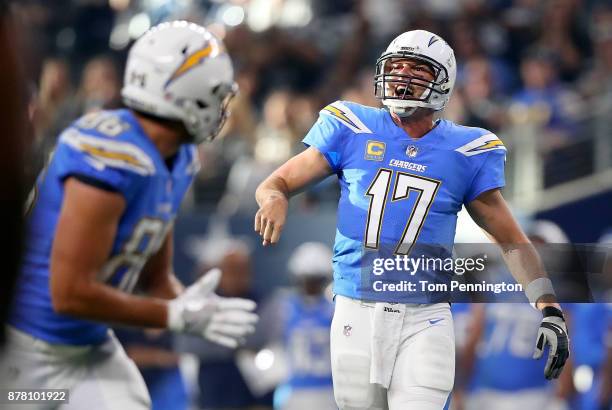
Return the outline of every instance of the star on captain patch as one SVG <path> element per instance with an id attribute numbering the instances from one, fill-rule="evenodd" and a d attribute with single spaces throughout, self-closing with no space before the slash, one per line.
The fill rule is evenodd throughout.
<path id="1" fill-rule="evenodd" d="M 410 146 L 408 146 L 406 150 L 406 155 L 407 155 L 412 158 L 416 157 L 418 153 L 418 149 L 416 146 L 412 145 Z"/>
<path id="2" fill-rule="evenodd" d="M 343 331 L 344 336 L 348 337 L 351 336 L 352 328 L 352 327 L 348 324 L 344 326 Z"/>

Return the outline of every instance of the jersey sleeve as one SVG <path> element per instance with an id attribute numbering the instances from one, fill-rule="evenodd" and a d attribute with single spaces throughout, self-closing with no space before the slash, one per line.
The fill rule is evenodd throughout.
<path id="1" fill-rule="evenodd" d="M 506 150 L 497 149 L 487 152 L 486 156 L 478 168 L 470 186 L 466 194 L 464 202 L 467 204 L 475 199 L 481 194 L 492 189 L 501 188 L 505 186 L 505 177 L 504 172 Z"/>
<path id="2" fill-rule="evenodd" d="M 71 176 L 80 176 L 82 180 L 98 181 L 101 185 L 121 193 L 124 197 L 129 198 L 133 193 L 135 185 L 143 176 L 153 174 L 155 170 L 152 160 L 145 152 L 130 142 L 109 139 L 84 133 L 75 128 L 70 128 L 60 136 L 56 151 L 53 158 L 58 176 L 62 181 Z"/>
<path id="3" fill-rule="evenodd" d="M 319 115 L 318 119 L 303 140 L 303 143 L 307 146 L 316 148 L 326 159 L 333 170 L 337 172 L 341 169 L 342 151 L 342 142 L 346 129 L 342 124 L 322 111 Z"/>

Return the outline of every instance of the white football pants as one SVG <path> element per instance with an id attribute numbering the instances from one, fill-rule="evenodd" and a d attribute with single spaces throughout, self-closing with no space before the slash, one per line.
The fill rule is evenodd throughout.
<path id="1" fill-rule="evenodd" d="M 442 410 L 453 386 L 455 369 L 455 353 L 453 324 L 449 303 L 425 305 L 407 305 L 403 317 L 398 321 L 401 328 L 399 345 L 395 354 L 395 361 L 388 390 L 379 384 L 370 384 L 370 372 L 372 356 L 372 334 L 375 302 L 363 302 L 338 295 L 336 299 L 335 310 L 331 328 L 331 357 L 335 399 L 341 410 Z M 386 315 L 398 315 L 392 305 Z"/>
<path id="2" fill-rule="evenodd" d="M 76 346 L 51 344 L 10 327 L 7 327 L 8 342 L 0 355 L 0 389 L 69 389 L 69 402 L 62 404 L 47 402 L 32 404 L 4 404 L 0 405 L 3 410 L 40 410 L 44 409 L 79 410 L 97 410 L 124 409 L 145 410 L 151 407 L 150 398 L 145 384 L 134 362 L 128 358 L 124 350 L 112 332 L 108 340 L 101 345 L 93 346 Z"/>

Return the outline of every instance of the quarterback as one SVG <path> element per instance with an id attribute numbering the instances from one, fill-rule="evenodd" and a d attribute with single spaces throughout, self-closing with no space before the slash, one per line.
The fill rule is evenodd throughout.
<path id="1" fill-rule="evenodd" d="M 129 53 L 122 92 L 127 109 L 94 113 L 77 120 L 61 134 L 52 159 L 37 180 L 28 215 L 28 237 L 8 329 L 9 343 L 0 357 L 0 389 L 14 391 L 29 389 L 68 389 L 68 403 L 61 404 L 61 409 L 149 409 L 150 400 L 142 379 L 109 328 L 109 324 L 159 328 L 198 335 L 225 346 L 235 347 L 254 327 L 257 316 L 252 312 L 256 304 L 250 300 L 223 298 L 213 293 L 221 274 L 214 270 L 183 291 L 171 268 L 173 222 L 184 195 L 198 169 L 196 144 L 214 138 L 226 117 L 226 104 L 235 91 L 231 62 L 220 41 L 199 25 L 178 21 L 155 26 L 135 43 Z M 57 408 L 61 403 L 41 402 L 36 404 L 14 404 L 17 409 Z M 14 408 L 3 400 L 3 408 Z"/>
<path id="2" fill-rule="evenodd" d="M 441 410 L 444 406 L 454 381 L 454 337 L 448 294 L 444 292 L 377 292 L 371 287 L 373 256 L 420 255 L 444 258 L 451 256 L 458 212 L 464 204 L 474 220 L 500 244 L 506 262 L 532 304 L 542 311 L 543 317 L 538 333 L 534 357 L 540 357 L 548 345 L 548 358 L 544 371 L 545 378 L 557 378 L 569 354 L 567 331 L 562 312 L 537 254 L 511 214 L 500 191 L 504 184 L 504 165 L 506 150 L 501 140 L 488 130 L 461 126 L 433 116 L 447 105 L 455 83 L 456 63 L 453 50 L 441 37 L 427 31 L 417 30 L 404 33 L 393 40 L 376 64 L 375 93 L 385 107 L 380 109 L 343 101 L 335 102 L 322 109 L 318 120 L 304 139 L 307 149 L 282 165 L 257 188 L 256 198 L 260 208 L 255 217 L 255 229 L 263 238 L 264 246 L 278 242 L 285 221 L 290 196 L 306 186 L 335 173 L 341 186 L 333 260 L 336 303 L 330 338 L 334 393 L 339 409 Z M 437 283 L 450 283 L 450 272 L 421 269 L 413 279 Z"/>

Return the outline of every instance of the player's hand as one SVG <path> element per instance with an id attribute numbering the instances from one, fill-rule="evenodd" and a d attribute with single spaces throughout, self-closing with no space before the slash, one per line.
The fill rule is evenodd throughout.
<path id="1" fill-rule="evenodd" d="M 246 299 L 221 297 L 215 294 L 214 290 L 218 285 L 222 272 L 218 269 L 214 269 L 208 272 L 195 283 L 186 289 L 181 295 L 169 302 L 168 313 L 168 328 L 174 331 L 198 335 L 220 345 L 230 348 L 235 348 L 244 342 L 245 336 L 254 332 L 258 316 L 253 312 L 256 306 L 255 302 Z"/>
<path id="2" fill-rule="evenodd" d="M 544 316 L 539 329 L 537 338 L 536 347 L 533 357 L 535 359 L 541 358 L 547 344 L 549 347 L 548 356 L 544 371 L 544 374 L 547 380 L 558 378 L 570 354 L 569 347 L 569 339 L 565 322 L 561 310 L 551 306 L 548 306 L 541 310 Z"/>
<path id="3" fill-rule="evenodd" d="M 255 216 L 255 222 L 254 227 L 255 231 L 259 233 L 263 240 L 263 246 L 277 243 L 279 239 L 286 220 L 286 218 L 288 207 L 288 199 L 281 195 L 269 197 L 260 207 Z"/>

